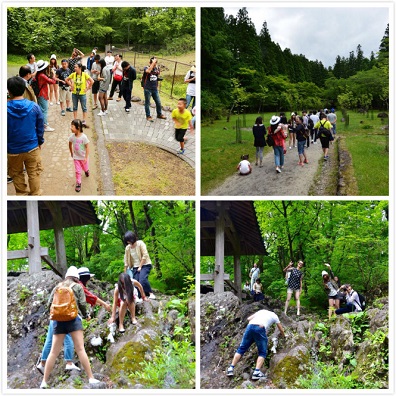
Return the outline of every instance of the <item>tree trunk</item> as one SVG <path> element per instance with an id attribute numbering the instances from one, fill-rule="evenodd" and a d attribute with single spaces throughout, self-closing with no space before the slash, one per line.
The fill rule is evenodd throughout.
<path id="1" fill-rule="evenodd" d="M 133 201 L 128 201 L 128 206 L 130 215 L 133 228 L 135 234 L 138 235 L 138 232 L 136 220 L 133 207 Z"/>
<path id="2" fill-rule="evenodd" d="M 147 228 L 150 229 L 150 233 L 152 238 L 154 249 L 153 255 L 150 257 L 153 257 L 153 265 L 156 271 L 158 279 L 162 277 L 162 274 L 158 257 L 158 247 L 155 228 L 148 212 L 148 209 L 147 204 L 144 204 L 144 212 L 146 220 Z"/>

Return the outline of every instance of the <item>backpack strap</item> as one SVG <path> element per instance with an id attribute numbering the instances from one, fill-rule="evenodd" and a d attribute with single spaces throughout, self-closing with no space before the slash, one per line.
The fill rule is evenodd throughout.
<path id="1" fill-rule="evenodd" d="M 363 309 L 360 301 L 359 294 L 358 292 L 354 290 L 353 292 L 357 294 L 358 298 L 358 302 L 357 300 L 355 300 L 356 302 L 359 306 L 362 311 Z M 353 296 L 353 293 L 352 294 Z"/>

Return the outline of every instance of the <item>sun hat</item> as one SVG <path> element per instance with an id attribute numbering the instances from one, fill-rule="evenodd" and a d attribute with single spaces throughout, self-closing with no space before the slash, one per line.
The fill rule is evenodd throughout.
<path id="1" fill-rule="evenodd" d="M 43 70 L 48 66 L 48 62 L 47 61 L 39 60 L 37 63 L 37 71 L 39 71 Z"/>
<path id="2" fill-rule="evenodd" d="M 270 121 L 271 126 L 272 125 L 275 125 L 279 123 L 280 121 L 280 117 L 278 116 L 273 115 Z"/>
<path id="3" fill-rule="evenodd" d="M 85 275 L 89 275 L 91 279 L 96 274 L 91 274 L 88 268 L 86 267 L 82 267 L 78 269 L 78 274 L 79 272 L 80 277 Z"/>
<path id="4" fill-rule="evenodd" d="M 195 72 L 196 70 L 196 69 L 195 65 L 191 65 L 193 66 L 190 68 L 190 71 Z"/>
<path id="5" fill-rule="evenodd" d="M 324 275 L 328 275 L 328 273 L 327 272 L 323 270 L 322 273 L 322 278 Z"/>
<path id="6" fill-rule="evenodd" d="M 65 275 L 65 279 L 66 278 L 69 276 L 76 277 L 74 278 L 79 278 L 79 274 L 77 268 L 74 266 L 70 266 L 67 271 Z"/>
<path id="7" fill-rule="evenodd" d="M 57 59 L 55 54 L 52 54 L 50 58 L 51 59 L 55 59 L 56 60 Z"/>

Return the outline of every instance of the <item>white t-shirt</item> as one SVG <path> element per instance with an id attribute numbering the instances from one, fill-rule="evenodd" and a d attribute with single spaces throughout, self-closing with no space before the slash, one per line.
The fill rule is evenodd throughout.
<path id="1" fill-rule="evenodd" d="M 239 164 L 239 169 L 240 173 L 245 174 L 249 173 L 250 172 L 249 165 L 250 167 L 250 162 L 247 160 L 242 160 Z"/>
<path id="2" fill-rule="evenodd" d="M 113 65 L 114 61 L 114 56 L 110 55 L 112 56 L 106 56 L 104 59 L 106 63 L 106 66 L 111 65 Z"/>
<path id="3" fill-rule="evenodd" d="M 281 322 L 280 321 L 277 315 L 273 312 L 266 310 L 261 310 L 257 312 L 256 312 L 253 317 L 249 322 L 249 324 L 265 326 L 266 332 L 273 323 L 277 324 Z"/>
<path id="4" fill-rule="evenodd" d="M 190 82 L 189 84 L 188 82 L 186 94 L 191 96 L 195 96 L 195 82 Z M 185 81 L 190 79 L 194 77 L 195 77 L 195 72 L 189 71 L 188 71 L 185 77 Z"/>
<path id="5" fill-rule="evenodd" d="M 314 125 L 318 122 L 319 122 L 319 118 L 317 114 L 314 115 L 313 113 L 312 115 L 310 115 L 311 120 L 313 121 Z"/>
<path id="6" fill-rule="evenodd" d="M 73 158 L 75 160 L 85 160 L 86 150 L 86 144 L 88 144 L 89 140 L 87 136 L 83 133 L 78 137 L 76 137 L 73 133 L 69 138 L 69 142 L 72 142 Z"/>

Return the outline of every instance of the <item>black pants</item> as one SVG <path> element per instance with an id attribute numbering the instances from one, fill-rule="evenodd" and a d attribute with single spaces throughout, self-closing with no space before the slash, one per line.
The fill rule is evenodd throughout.
<path id="1" fill-rule="evenodd" d="M 125 109 L 127 109 L 131 108 L 131 96 L 132 92 L 130 88 L 129 90 L 129 86 L 124 86 L 122 90 L 123 97 L 125 101 Z"/>
<path id="2" fill-rule="evenodd" d="M 111 84 L 111 89 L 109 97 L 113 97 L 115 90 L 118 84 L 119 87 L 119 91 L 118 96 L 120 99 L 122 95 L 121 82 L 122 81 L 116 81 L 113 77 L 112 86 Z"/>

